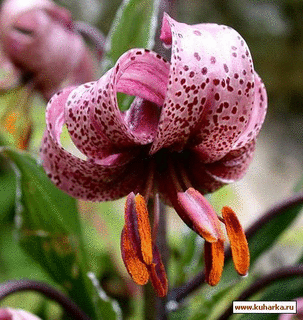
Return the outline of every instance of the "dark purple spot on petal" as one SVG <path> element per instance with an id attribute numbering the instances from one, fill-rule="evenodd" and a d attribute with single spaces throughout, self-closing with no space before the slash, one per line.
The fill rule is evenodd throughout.
<path id="1" fill-rule="evenodd" d="M 203 75 L 206 75 L 208 70 L 207 69 L 206 67 L 203 67 L 201 71 Z"/>
<path id="2" fill-rule="evenodd" d="M 215 64 L 216 63 L 216 59 L 213 55 L 210 59 L 211 64 Z"/>
<path id="3" fill-rule="evenodd" d="M 199 62 L 201 59 L 200 55 L 196 52 L 195 51 L 194 56 Z"/>

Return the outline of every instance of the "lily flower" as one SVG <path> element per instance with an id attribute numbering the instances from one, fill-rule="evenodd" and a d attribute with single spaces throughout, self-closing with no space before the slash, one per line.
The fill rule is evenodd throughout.
<path id="1" fill-rule="evenodd" d="M 31 80 L 37 90 L 41 92 L 45 99 L 49 100 L 52 95 L 61 88 L 69 84 L 79 84 L 94 79 L 94 65 L 92 57 L 81 36 L 76 30 L 69 11 L 49 0 L 32 0 L 28 1 L 18 0 L 5 0 L 2 4 L 0 14 L 0 37 L 2 50 L 5 54 L 4 61 L 0 66 L 6 72 L 0 81 L 1 89 L 6 89 L 9 84 L 24 80 Z M 8 66 L 10 62 L 14 67 Z"/>
<path id="2" fill-rule="evenodd" d="M 249 252 L 244 232 L 233 210 L 226 206 L 219 217 L 203 195 L 214 191 L 243 177 L 252 159 L 257 135 L 264 120 L 267 104 L 266 90 L 260 78 L 254 70 L 252 59 L 246 43 L 238 33 L 229 27 L 215 24 L 200 24 L 191 26 L 174 20 L 165 13 L 160 37 L 166 46 L 171 46 L 171 61 L 167 62 L 157 53 L 142 49 L 131 49 L 121 56 L 114 67 L 97 81 L 84 84 L 78 87 L 67 88 L 53 96 L 48 105 L 46 113 L 47 129 L 41 146 L 41 155 L 46 173 L 58 187 L 74 197 L 87 200 L 100 201 L 114 200 L 128 195 L 125 210 L 125 226 L 122 233 L 121 249 L 124 262 L 132 278 L 139 284 L 145 284 L 150 278 L 159 296 L 164 296 L 167 291 L 167 281 L 160 255 L 155 245 L 155 231 L 151 231 L 146 203 L 157 194 L 166 203 L 172 206 L 186 224 L 205 239 L 205 258 L 206 280 L 210 285 L 216 285 L 220 279 L 224 262 L 224 237 L 220 223 L 224 222 L 231 245 L 236 270 L 242 275 L 246 275 L 249 264 Z M 86 158 L 80 159 L 63 148 L 60 142 L 60 135 L 64 123 L 73 142 Z M 128 110 L 121 113 L 117 101 L 117 91 L 136 97 Z"/>
<path id="3" fill-rule="evenodd" d="M 18 309 L 7 308 L 4 308 L 0 309 L 0 320 L 41 320 L 40 318 L 24 310 Z"/>

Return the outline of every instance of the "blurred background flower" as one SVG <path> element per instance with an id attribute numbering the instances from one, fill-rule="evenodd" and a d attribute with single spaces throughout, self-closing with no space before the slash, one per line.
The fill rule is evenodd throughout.
<path id="1" fill-rule="evenodd" d="M 81 36 L 74 27 L 72 18 L 70 12 L 66 9 L 57 5 L 51 1 L 47 0 L 35 0 L 29 1 L 7 0 L 2 3 L 0 14 L 1 27 L 0 29 L 2 50 L 6 56 L 20 72 L 24 82 L 32 82 L 35 89 L 42 93 L 43 97 L 47 100 L 63 85 L 76 84 L 80 84 L 94 79 L 95 70 L 92 57 Z"/>
<path id="2" fill-rule="evenodd" d="M 3 308 L 5 309 L 0 309 L 0 320 L 41 320 L 41 319 L 34 315 L 30 314 L 30 313 L 20 309 L 19 310 L 10 308 Z"/>

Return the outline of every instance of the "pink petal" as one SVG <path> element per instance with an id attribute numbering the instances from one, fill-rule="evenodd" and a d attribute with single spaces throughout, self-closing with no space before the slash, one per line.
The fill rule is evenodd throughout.
<path id="1" fill-rule="evenodd" d="M 147 100 L 140 98 L 135 98 L 130 108 L 126 111 L 124 116 L 124 120 L 127 126 L 132 132 L 138 138 L 145 143 L 150 143 L 153 141 L 156 134 L 160 115 L 161 110 L 158 105 Z"/>
<path id="2" fill-rule="evenodd" d="M 178 192 L 178 201 L 181 207 L 184 211 L 187 216 L 192 223 L 193 229 L 195 231 L 209 242 L 215 242 L 219 239 L 223 239 L 224 238 L 217 215 L 214 210 L 209 203 L 198 191 L 193 188 L 189 188 L 184 192 Z"/>
<path id="3" fill-rule="evenodd" d="M 250 54 L 246 44 L 237 32 L 230 28 L 213 24 L 202 24 L 191 26 L 176 22 L 165 14 L 163 22 L 162 38 L 166 44 L 172 43 L 172 49 L 171 68 L 169 78 L 168 89 L 159 124 L 159 129 L 151 151 L 152 154 L 161 148 L 170 146 L 174 149 L 181 150 L 187 142 L 191 145 L 197 145 L 206 161 L 215 161 L 223 157 L 232 147 L 242 132 L 246 127 L 252 112 L 254 92 L 254 72 Z M 191 139 L 195 135 L 195 140 Z"/>
<path id="4" fill-rule="evenodd" d="M 80 150 L 88 156 L 93 157 L 98 157 L 103 145 L 107 150 L 109 145 L 118 148 L 133 146 L 137 144 L 145 144 L 149 143 L 154 134 L 151 131 L 151 127 L 156 128 L 155 124 L 158 120 L 153 117 L 146 116 L 147 125 L 146 130 L 141 126 L 139 130 L 137 123 L 134 129 L 132 120 L 127 119 L 127 114 L 125 121 L 117 103 L 117 92 L 122 92 L 126 94 L 138 96 L 157 104 L 161 105 L 164 100 L 169 64 L 156 54 L 147 50 L 139 49 L 134 49 L 127 52 L 117 61 L 116 65 L 97 81 L 92 83 L 83 85 L 75 89 L 66 105 L 66 110 L 65 114 L 69 132 L 73 141 Z M 146 113 L 150 112 L 146 107 Z M 133 106 L 132 111 L 137 107 Z M 152 121 L 151 125 L 148 120 Z"/>
<path id="5" fill-rule="evenodd" d="M 99 161 L 95 161 L 91 159 L 86 161 L 78 158 L 68 152 L 61 146 L 60 139 L 60 135 L 64 121 L 64 103 L 73 88 L 69 88 L 57 94 L 51 99 L 47 108 L 46 120 L 47 122 L 47 131 L 45 132 L 41 150 L 41 157 L 45 171 L 53 182 L 61 189 L 74 197 L 89 200 L 98 201 L 111 200 L 122 197 L 132 191 L 139 191 L 144 179 L 146 172 L 146 164 L 144 160 L 140 161 L 131 161 L 134 157 L 128 153 L 124 153 L 113 155 Z"/>
<path id="6" fill-rule="evenodd" d="M 242 133 L 236 143 L 233 149 L 237 149 L 255 139 L 259 132 L 264 121 L 267 109 L 267 95 L 266 91 L 265 86 L 260 77 L 255 73 L 255 95 L 254 102 L 253 111 L 246 128 Z"/>
<path id="7" fill-rule="evenodd" d="M 205 165 L 206 172 L 210 174 L 214 179 L 223 183 L 226 184 L 232 183 L 242 178 L 245 174 L 253 158 L 255 147 L 255 140 L 252 140 L 246 144 L 246 145 L 239 149 L 230 151 L 225 157 L 220 160 L 216 162 Z"/>
<path id="8" fill-rule="evenodd" d="M 109 139 L 103 133 L 96 120 L 96 116 L 93 111 L 95 107 L 96 86 L 96 82 L 90 82 L 82 85 L 76 88 L 67 96 L 65 101 L 60 101 L 65 107 L 65 118 L 68 131 L 73 142 L 82 153 L 91 158 L 96 159 L 103 158 L 113 153 L 113 145 Z"/>

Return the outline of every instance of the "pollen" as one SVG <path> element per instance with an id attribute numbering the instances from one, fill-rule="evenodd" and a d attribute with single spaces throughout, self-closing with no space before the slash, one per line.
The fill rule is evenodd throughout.
<path id="1" fill-rule="evenodd" d="M 128 272 L 131 276 L 135 283 L 139 285 L 144 285 L 148 282 L 149 278 L 149 273 L 146 266 L 139 258 L 136 253 L 136 250 L 133 248 L 132 243 L 126 228 L 123 228 L 121 238 L 121 247 L 122 257 L 125 265 Z"/>
<path id="2" fill-rule="evenodd" d="M 204 250 L 205 258 L 205 280 L 209 285 L 214 286 L 218 284 L 221 278 L 222 272 L 223 272 L 224 260 L 224 243 L 225 242 L 220 239 L 216 242 L 211 243 L 209 242 L 205 242 L 205 252 Z"/>
<path id="3" fill-rule="evenodd" d="M 144 197 L 139 194 L 138 193 L 135 197 L 135 207 L 137 215 L 138 230 L 141 244 L 141 250 L 143 259 L 146 264 L 149 265 L 151 264 L 153 259 L 152 246 L 151 228 L 149 220 L 147 207 L 146 204 Z"/>
<path id="4" fill-rule="evenodd" d="M 230 241 L 232 256 L 235 268 L 238 273 L 243 276 L 247 274 L 249 267 L 250 261 L 250 257 L 248 245 L 246 237 L 243 229 L 236 215 L 233 210 L 229 207 L 225 206 L 222 210 L 222 214 L 226 228 L 228 237 Z"/>

